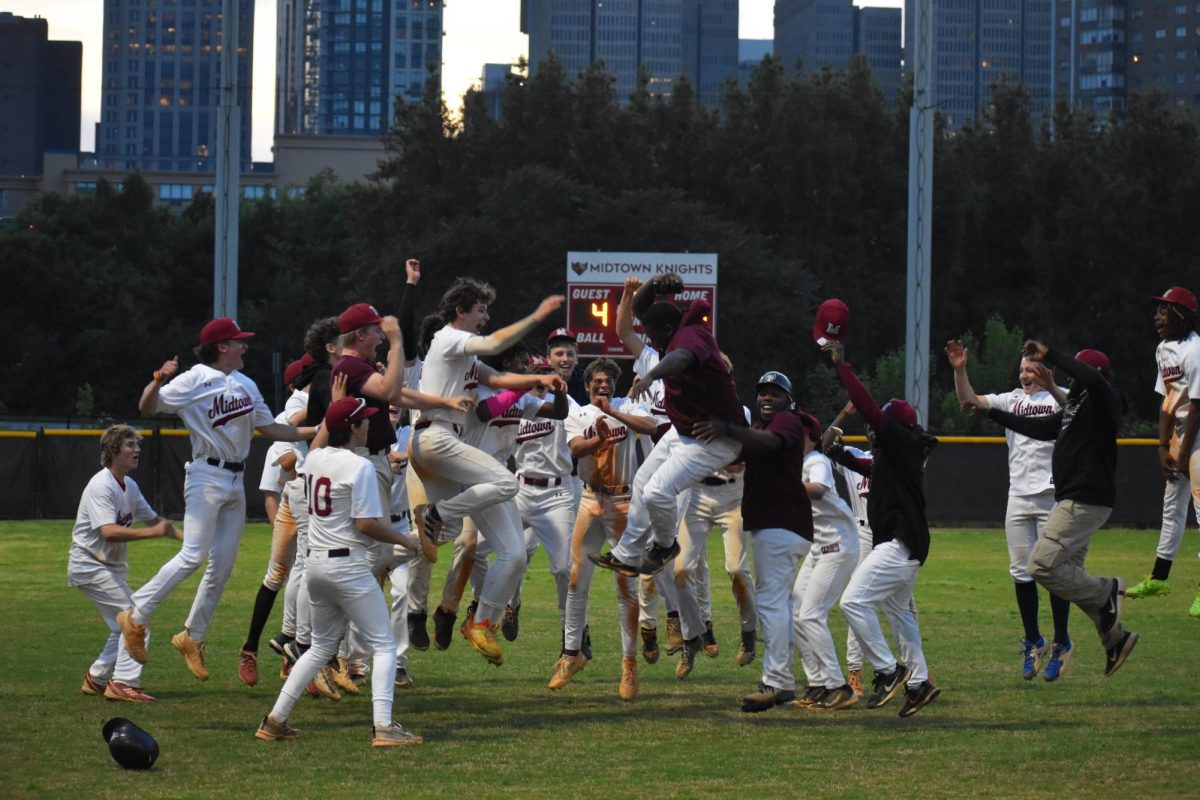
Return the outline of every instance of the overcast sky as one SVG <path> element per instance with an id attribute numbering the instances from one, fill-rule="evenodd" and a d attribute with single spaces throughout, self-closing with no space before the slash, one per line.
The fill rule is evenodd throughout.
<path id="1" fill-rule="evenodd" d="M 463 93 L 479 81 L 483 63 L 514 62 L 527 51 L 527 37 L 519 32 L 519 0 L 447 0 L 444 17 L 444 48 L 443 85 L 449 107 L 458 109 Z M 101 98 L 101 51 L 103 0 L 0 0 L 0 9 L 22 16 L 44 16 L 48 21 L 50 39 L 83 41 L 81 149 L 91 151 L 94 145 L 94 124 L 98 121 Z M 257 0 L 255 10 L 254 61 L 252 95 L 252 157 L 257 161 L 271 161 L 274 102 L 276 0 Z M 773 0 L 740 0 L 740 39 L 772 39 Z M 900 5 L 900 0 L 873 0 L 869 3 L 858 1 L 858 5 Z"/>

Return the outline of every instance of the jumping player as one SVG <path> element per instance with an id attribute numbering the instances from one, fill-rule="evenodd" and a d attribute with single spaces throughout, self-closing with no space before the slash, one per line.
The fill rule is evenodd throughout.
<path id="1" fill-rule="evenodd" d="M 180 552 L 166 563 L 151 580 L 133 594 L 131 606 L 117 617 L 127 648 L 134 660 L 146 662 L 146 625 L 157 606 L 207 558 L 208 562 L 183 631 L 172 637 L 172 644 L 183 656 L 190 671 L 201 681 L 209 679 L 204 660 L 204 635 L 232 570 L 245 522 L 244 470 L 254 430 L 274 441 L 299 441 L 313 438 L 317 430 L 276 423 L 254 382 L 240 372 L 252 333 L 242 331 L 230 317 L 212 319 L 200 332 L 200 345 L 194 350 L 200 362 L 176 378 L 179 368 L 178 356 L 166 361 L 143 390 L 138 406 L 141 413 L 168 412 L 178 413 L 189 433 L 193 458 L 186 468 L 184 542 Z"/>
<path id="2" fill-rule="evenodd" d="M 1190 500 L 1200 521 L 1200 440 L 1196 437 L 1200 424 L 1200 337 L 1197 333 L 1197 298 L 1191 291 L 1177 285 L 1155 299 L 1157 303 L 1153 323 L 1160 340 L 1156 352 L 1158 374 L 1155 391 L 1163 397 L 1159 418 L 1159 456 L 1165 481 L 1162 524 L 1155 562 L 1151 574 L 1136 585 L 1126 590 L 1125 596 L 1130 599 L 1169 594 L 1171 587 L 1169 578 L 1172 565 L 1183 539 Z M 1188 610 L 1191 617 L 1200 619 L 1200 589 Z"/>
<path id="3" fill-rule="evenodd" d="M 135 429 L 125 425 L 114 425 L 100 439 L 102 469 L 89 481 L 80 500 L 68 560 L 68 585 L 79 588 L 94 604 L 110 630 L 105 646 L 84 676 L 82 691 L 88 695 L 102 695 L 112 701 L 150 702 L 155 700 L 141 686 L 142 665 L 131 657 L 123 642 L 116 616 L 131 604 L 132 593 L 128 585 L 127 542 L 160 537 L 183 539 L 170 521 L 160 517 L 146 502 L 134 480 L 129 476 L 138 466 L 140 454 L 140 437 Z M 133 522 L 141 523 L 146 527 L 134 528 Z"/>
<path id="4" fill-rule="evenodd" d="M 1006 430 L 1009 473 L 1009 490 L 1005 522 L 1005 530 L 1010 559 L 1009 571 L 1014 581 L 1016 600 L 1025 634 L 1022 640 L 1022 675 L 1025 680 L 1033 680 L 1040 671 L 1048 649 L 1050 653 L 1044 676 L 1046 681 L 1056 681 L 1068 666 L 1072 648 L 1068 628 L 1069 602 L 1050 593 L 1054 630 L 1053 647 L 1049 649 L 1039 629 L 1037 587 L 1029 573 L 1028 561 L 1054 505 L 1054 489 L 1051 472 L 1052 442 L 1040 441 Z M 993 408 L 1026 417 L 1048 416 L 1056 412 L 1066 400 L 1066 393 L 1054 384 L 1052 373 L 1043 365 L 1026 358 L 1021 359 L 1019 371 L 1020 386 L 1004 394 L 977 395 L 971 385 L 967 371 L 968 351 L 960 340 L 947 342 L 945 351 L 953 369 L 957 399 L 965 409 L 986 411 Z"/>
<path id="5" fill-rule="evenodd" d="M 310 511 L 306 576 L 313 616 L 313 645 L 295 664 L 271 712 L 262 719 L 255 737 L 265 740 L 295 739 L 300 732 L 287 723 L 292 709 L 307 685 L 335 654 L 347 619 L 353 624 L 372 655 L 373 747 L 421 744 L 421 738 L 405 730 L 392 719 L 394 644 L 384 593 L 367 563 L 367 546 L 371 540 L 418 549 L 417 538 L 397 532 L 386 521 L 370 462 L 352 451 L 365 445 L 369 436 L 366 421 L 377 412 L 361 398 L 344 397 L 331 404 L 323 420 L 329 446 L 313 450 L 306 459 L 306 479 Z"/>

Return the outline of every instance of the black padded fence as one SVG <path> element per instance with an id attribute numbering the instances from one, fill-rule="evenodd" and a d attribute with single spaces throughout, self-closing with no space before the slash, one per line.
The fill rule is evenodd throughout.
<path id="1" fill-rule="evenodd" d="M 0 478 L 5 488 L 0 494 L 0 519 L 74 519 L 79 497 L 88 480 L 99 468 L 99 431 L 45 430 L 36 433 L 0 432 Z M 1007 449 L 1002 439 L 972 439 L 945 436 L 930 458 L 927 469 L 926 490 L 930 523 L 939 527 L 1002 527 L 1007 495 Z M 1118 450 L 1117 499 L 1109 525 L 1153 529 L 1160 525 L 1163 484 L 1154 440 L 1124 440 Z M 185 466 L 191 457 L 190 442 L 185 432 L 172 429 L 145 430 L 141 463 L 133 477 L 158 512 L 173 519 L 182 519 Z M 248 516 L 252 519 L 265 519 L 262 492 L 258 489 L 269 442 L 257 436 L 253 441 L 245 476 Z"/>

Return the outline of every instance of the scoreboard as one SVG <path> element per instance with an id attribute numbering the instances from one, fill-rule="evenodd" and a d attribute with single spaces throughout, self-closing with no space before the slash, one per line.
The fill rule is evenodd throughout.
<path id="1" fill-rule="evenodd" d="M 716 271 L 716 256 L 711 254 L 584 253 L 568 252 L 567 275 L 567 326 L 577 335 L 577 347 L 580 357 L 632 358 L 616 333 L 616 314 L 624 289 L 623 285 L 626 278 L 633 275 L 645 281 L 657 274 L 674 272 L 683 278 L 686 289 L 668 299 L 685 307 L 698 298 L 705 300 L 714 308 L 712 323 L 715 331 L 717 300 Z M 635 319 L 634 331 L 642 336 L 642 329 Z"/>

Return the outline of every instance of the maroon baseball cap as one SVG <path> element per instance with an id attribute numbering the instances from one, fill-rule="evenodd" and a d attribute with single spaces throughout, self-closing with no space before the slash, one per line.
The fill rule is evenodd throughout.
<path id="1" fill-rule="evenodd" d="M 575 343 L 577 342 L 577 337 L 571 330 L 565 327 L 561 327 L 552 331 L 547 338 L 547 344 L 548 346 L 558 339 L 565 339 Z"/>
<path id="2" fill-rule="evenodd" d="M 339 317 L 339 333 L 348 333 L 364 326 L 382 322 L 382 318 L 374 307 L 367 303 L 359 303 L 349 306 Z"/>
<path id="3" fill-rule="evenodd" d="M 845 342 L 850 316 L 849 310 L 845 303 L 838 299 L 830 299 L 825 301 L 819 306 L 814 323 L 812 334 L 814 340 L 819 346 L 823 346 L 831 341 Z"/>
<path id="4" fill-rule="evenodd" d="M 1183 287 L 1177 286 L 1173 286 L 1166 291 L 1162 296 L 1154 297 L 1154 300 L 1179 306 L 1189 310 L 1194 316 L 1198 311 L 1198 305 L 1196 295 L 1191 291 Z"/>
<path id="5" fill-rule="evenodd" d="M 541 356 L 533 356 L 530 360 L 529 369 L 531 373 L 536 373 L 541 371 L 552 372 L 553 368 L 548 358 Z"/>
<path id="6" fill-rule="evenodd" d="M 307 353 L 299 359 L 289 363 L 285 369 L 283 376 L 285 385 L 293 384 L 299 376 L 304 367 L 314 362 L 312 356 Z"/>
<path id="7" fill-rule="evenodd" d="M 897 398 L 891 398 L 884 406 L 882 410 L 885 416 L 907 427 L 915 427 L 918 423 L 918 416 L 916 410 L 911 404 L 904 400 Z"/>
<path id="8" fill-rule="evenodd" d="M 324 422 L 330 432 L 334 432 L 349 429 L 352 425 L 368 418 L 376 413 L 380 409 L 366 405 L 365 399 L 358 397 L 345 397 L 336 401 L 329 406 L 324 417 Z"/>
<path id="9" fill-rule="evenodd" d="M 1075 357 L 1075 359 L 1093 368 L 1102 373 L 1106 377 L 1110 374 L 1111 366 L 1110 361 L 1106 354 L 1101 351 L 1094 349 L 1085 349 L 1078 352 Z"/>
<path id="10" fill-rule="evenodd" d="M 222 317 L 211 320 L 203 327 L 200 334 L 200 345 L 208 345 L 230 340 L 237 340 L 246 339 L 254 336 L 254 332 L 242 331 L 234 320 L 229 317 Z"/>

